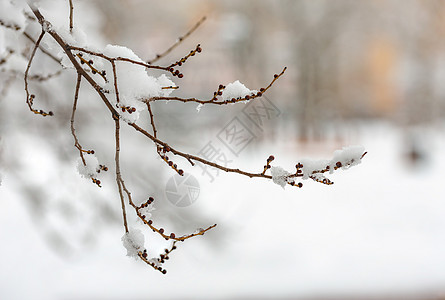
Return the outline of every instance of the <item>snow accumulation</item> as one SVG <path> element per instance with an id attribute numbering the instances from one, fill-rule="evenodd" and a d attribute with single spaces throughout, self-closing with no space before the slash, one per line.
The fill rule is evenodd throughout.
<path id="1" fill-rule="evenodd" d="M 134 107 L 136 111 L 131 113 L 127 112 L 119 111 L 123 120 L 129 123 L 133 123 L 138 120 L 140 111 L 143 111 L 146 107 L 142 100 L 160 96 L 165 97 L 170 95 L 173 89 L 162 89 L 166 87 L 176 86 L 174 82 L 167 76 L 163 74 L 157 78 L 149 75 L 143 66 L 128 62 L 116 61 L 117 82 L 118 86 L 120 104 L 124 106 Z M 108 45 L 104 49 L 103 54 L 110 57 L 118 57 L 127 58 L 137 62 L 145 63 L 130 49 L 122 46 Z M 104 88 L 108 90 L 112 93 L 115 93 L 114 82 L 112 78 L 113 71 L 111 65 L 106 63 L 104 68 L 110 80 L 105 84 Z M 117 104 L 116 99 L 114 104 Z"/>
<path id="2" fill-rule="evenodd" d="M 85 178 L 90 178 L 94 177 L 97 173 L 97 171 L 99 168 L 99 164 L 98 160 L 94 154 L 84 154 L 83 156 L 85 160 L 86 165 L 84 165 L 82 160 L 80 156 L 77 160 L 77 169 L 80 175 Z"/>
<path id="3" fill-rule="evenodd" d="M 270 170 L 271 170 L 272 178 L 273 182 L 279 185 L 284 189 L 286 184 L 287 184 L 287 176 L 291 174 L 291 173 L 288 172 L 281 167 L 277 166 L 272 166 Z"/>
<path id="4" fill-rule="evenodd" d="M 303 159 L 300 161 L 303 165 L 302 172 L 303 170 L 303 175 L 302 179 L 304 180 L 308 179 L 311 175 L 316 179 L 322 180 L 326 178 L 321 174 L 313 174 L 314 171 L 324 170 L 328 166 L 331 174 L 332 174 L 337 164 L 340 162 L 342 169 L 347 169 L 353 166 L 360 164 L 362 156 L 365 152 L 364 146 L 348 146 L 350 147 L 345 147 L 341 150 L 336 150 L 333 154 L 333 158 L 330 160 L 323 160 Z M 272 166 L 271 169 L 272 178 L 273 182 L 283 187 L 284 188 L 288 181 L 287 176 L 292 174 L 278 166 Z"/>
<path id="5" fill-rule="evenodd" d="M 123 235 L 121 239 L 124 247 L 126 248 L 127 252 L 127 256 L 132 257 L 136 259 L 138 258 L 138 252 L 143 250 L 144 246 L 145 238 L 142 232 L 138 229 L 130 228 L 128 232 Z"/>
<path id="6" fill-rule="evenodd" d="M 258 91 L 248 89 L 247 87 L 238 80 L 235 80 L 237 81 L 227 84 L 226 87 L 222 93 L 222 99 L 225 100 L 229 100 L 233 98 L 241 98 L 246 96 L 247 95 L 251 95 L 256 93 Z"/>
<path id="7" fill-rule="evenodd" d="M 315 171 L 325 169 L 328 165 L 331 175 L 334 171 L 334 168 L 339 161 L 342 165 L 341 169 L 347 169 L 353 166 L 357 165 L 361 163 L 361 158 L 365 151 L 364 146 L 348 146 L 350 147 L 345 147 L 341 150 L 337 150 L 335 151 L 331 160 L 322 160 L 302 159 L 301 162 L 303 166 L 303 179 L 308 179 L 311 174 Z"/>

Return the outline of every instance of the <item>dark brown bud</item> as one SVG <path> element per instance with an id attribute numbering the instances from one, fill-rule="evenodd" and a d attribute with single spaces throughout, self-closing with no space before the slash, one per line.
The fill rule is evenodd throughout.
<path id="1" fill-rule="evenodd" d="M 339 160 L 336 164 L 336 165 L 338 168 L 342 167 L 342 164 Z"/>
<path id="2" fill-rule="evenodd" d="M 178 169 L 178 174 L 182 176 L 184 173 L 184 172 L 181 168 L 179 171 Z"/>
<path id="3" fill-rule="evenodd" d="M 166 269 L 163 269 L 162 272 L 164 274 L 168 273 L 167 272 Z"/>
<path id="4" fill-rule="evenodd" d="M 270 162 L 274 160 L 274 156 L 272 155 L 270 155 L 268 159 L 266 160 Z"/>
<path id="5" fill-rule="evenodd" d="M 162 228 L 160 228 L 159 231 L 159 233 L 163 234 L 164 233 L 164 229 Z"/>
<path id="6" fill-rule="evenodd" d="M 178 78 L 183 78 L 183 74 L 181 72 L 179 75 L 178 73 Z"/>
<path id="7" fill-rule="evenodd" d="M 175 238 L 175 234 L 173 233 L 171 233 L 170 236 L 170 238 Z"/>
<path id="8" fill-rule="evenodd" d="M 148 224 L 151 225 L 152 225 L 153 221 L 152 220 L 148 220 Z"/>
<path id="9" fill-rule="evenodd" d="M 91 65 L 94 63 L 93 60 L 89 60 L 88 63 Z"/>

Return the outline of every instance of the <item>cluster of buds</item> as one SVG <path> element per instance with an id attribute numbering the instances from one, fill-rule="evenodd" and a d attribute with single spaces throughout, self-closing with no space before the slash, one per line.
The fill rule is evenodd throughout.
<path id="1" fill-rule="evenodd" d="M 315 175 L 311 175 L 308 177 L 315 181 L 326 185 L 331 185 L 335 183 L 321 174 L 313 174 Z"/>
<path id="2" fill-rule="evenodd" d="M 146 202 L 142 203 L 138 208 L 137 206 L 138 213 L 140 209 L 146 208 L 154 202 L 154 198 L 153 197 L 149 197 Z M 142 213 L 140 213 L 140 218 L 142 219 L 146 219 L 146 215 L 145 215 Z"/>
<path id="3" fill-rule="evenodd" d="M 103 187 L 101 185 L 101 181 L 100 180 L 93 177 L 91 178 L 93 183 L 97 185 L 99 187 Z"/>
<path id="4" fill-rule="evenodd" d="M 287 68 L 285 67 L 282 71 L 282 72 L 278 74 L 274 74 L 274 78 L 268 86 L 264 88 L 260 88 L 260 90 L 255 94 L 247 95 L 243 97 L 233 98 L 229 100 L 226 100 L 222 102 L 217 102 L 223 104 L 234 103 L 238 102 L 251 100 L 260 97 L 274 84 L 277 79 L 283 75 Z M 214 98 L 212 98 L 212 101 L 214 101 L 216 96 L 214 93 Z M 222 95 L 222 93 L 220 94 L 217 93 L 217 95 Z"/>
<path id="5" fill-rule="evenodd" d="M 173 76 L 177 76 L 179 78 L 183 78 L 184 75 L 181 73 L 180 72 L 180 71 L 176 69 L 176 70 L 172 67 L 168 67 L 167 69 Z"/>
<path id="6" fill-rule="evenodd" d="M 264 175 L 267 170 L 271 168 L 271 167 L 270 163 L 274 160 L 274 156 L 272 155 L 270 155 L 267 160 L 266 162 L 266 166 L 265 164 L 264 167 L 262 174 Z"/>
<path id="7" fill-rule="evenodd" d="M 195 49 L 190 51 L 187 55 L 183 57 L 174 63 L 173 63 L 168 67 L 171 68 L 177 66 L 182 66 L 182 64 L 186 62 L 188 58 L 195 55 L 196 53 L 200 53 L 202 52 L 202 48 L 201 48 L 200 44 L 198 44 Z"/>
<path id="8" fill-rule="evenodd" d="M 108 167 L 104 165 L 99 165 L 99 167 L 97 171 L 97 173 L 100 173 L 102 171 L 106 172 L 108 171 Z"/>
<path id="9" fill-rule="evenodd" d="M 158 153 L 161 158 L 173 169 L 181 176 L 185 175 L 184 174 L 184 172 L 182 169 L 178 169 L 178 168 L 177 164 L 170 160 L 166 153 L 171 151 L 171 148 L 167 145 L 168 146 L 160 147 L 159 145 L 158 149 Z"/>
<path id="10" fill-rule="evenodd" d="M 172 239 L 173 239 L 177 236 L 173 233 L 169 233 L 171 234 L 166 236 L 164 228 L 157 228 L 153 226 L 153 222 L 152 220 L 147 218 L 145 214 L 140 212 L 140 210 L 148 207 L 154 202 L 154 198 L 153 197 L 149 197 L 147 201 L 141 204 L 140 206 L 136 207 L 136 210 L 137 214 L 141 220 L 151 228 L 153 232 L 157 232 L 163 237 L 167 240 Z"/>
<path id="11" fill-rule="evenodd" d="M 222 95 L 222 91 L 227 87 L 225 86 L 221 84 L 220 84 L 217 91 L 214 92 L 213 97 L 211 100 L 214 101 L 216 101 L 218 96 L 221 96 Z"/>
<path id="12" fill-rule="evenodd" d="M 199 53 L 203 50 L 202 49 L 200 46 L 200 44 L 198 44 L 195 49 L 190 51 L 188 54 L 177 61 L 168 66 L 167 69 L 173 76 L 177 76 L 179 78 L 183 78 L 184 75 L 178 70 L 173 68 L 177 66 L 179 67 L 187 61 L 190 57 L 196 55 L 194 54 Z"/>
<path id="13" fill-rule="evenodd" d="M 136 113 L 136 109 L 135 107 L 127 106 L 116 104 L 116 107 L 120 109 L 123 112 L 128 112 L 130 114 L 134 113 L 135 111 Z"/>
<path id="14" fill-rule="evenodd" d="M 139 257 L 146 263 L 155 269 L 159 271 L 164 274 L 166 274 L 167 270 L 163 268 L 162 267 L 161 265 L 165 263 L 170 258 L 169 255 L 172 251 L 177 249 L 177 248 L 174 241 L 170 249 L 165 248 L 164 253 L 160 254 L 159 258 L 156 258 L 148 259 L 148 254 L 146 249 L 144 249 L 144 251 L 138 253 Z"/>
<path id="15" fill-rule="evenodd" d="M 303 173 L 302 169 L 303 167 L 303 163 L 302 165 L 299 161 L 299 163 L 297 163 L 295 167 L 296 167 L 296 174 L 299 175 Z"/>
<path id="16" fill-rule="evenodd" d="M 38 114 L 44 116 L 44 117 L 48 116 L 52 116 L 55 114 L 52 111 L 46 112 L 45 111 L 40 109 L 41 110 L 37 110 L 33 108 L 32 107 L 32 106 L 34 102 L 35 96 L 36 95 L 32 94 L 28 97 L 28 104 L 31 110 L 34 114 Z"/>
<path id="17" fill-rule="evenodd" d="M 104 82 L 108 82 L 107 78 L 106 77 L 106 71 L 104 70 L 100 71 L 93 67 L 94 61 L 90 59 L 91 60 L 87 60 L 84 58 L 82 53 L 78 53 L 76 56 L 80 59 L 80 62 L 82 65 L 85 64 L 89 67 L 93 75 L 94 74 L 98 74 L 106 81 Z"/>
<path id="18" fill-rule="evenodd" d="M 288 182 L 291 186 L 295 186 L 299 188 L 302 188 L 303 186 L 304 185 L 300 182 L 296 183 L 293 179 L 292 181 Z"/>

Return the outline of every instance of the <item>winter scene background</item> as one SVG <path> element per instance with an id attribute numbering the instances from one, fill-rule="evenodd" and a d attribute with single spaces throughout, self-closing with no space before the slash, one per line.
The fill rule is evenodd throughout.
<path id="1" fill-rule="evenodd" d="M 119 69 L 123 105 L 135 106 L 134 114 L 121 113 L 121 172 L 135 199 L 156 199 L 145 211 L 157 224 L 178 235 L 192 233 L 216 223 L 216 228 L 180 244 L 164 267 L 169 271 L 165 275 L 140 261 L 133 243 L 143 243 L 149 254 L 159 254 L 172 243 L 153 233 L 131 211 L 127 212 L 133 235 L 125 235 L 114 167 L 114 123 L 96 92 L 82 81 L 76 114 L 76 133 L 84 147 L 95 150 L 95 157 L 87 155 L 89 164 L 104 164 L 111 170 L 100 173 L 101 188 L 90 180 L 97 167 L 84 169 L 75 146 L 70 125 L 77 75 L 67 61 L 61 60 L 64 67 L 38 49 L 28 74 L 36 77 L 28 85 L 36 95 L 35 106 L 55 113 L 47 118 L 29 111 L 23 79 L 33 47 L 26 35 L 36 40 L 41 30 L 25 0 L 0 0 L 0 204 L 0 299 L 445 299 L 445 201 L 443 180 L 445 141 L 445 1 L 398 0 L 378 1 L 278 0 L 213 1 L 195 0 L 73 0 L 73 34 L 69 30 L 69 0 L 30 1 L 53 24 L 51 29 L 78 46 L 99 49 L 103 54 L 150 60 L 166 50 L 205 16 L 205 20 L 171 52 L 156 62 L 166 66 L 185 56 L 199 44 L 201 51 L 181 66 L 182 79 L 161 71 L 130 66 Z M 261 172 L 270 154 L 273 180 L 228 173 L 197 163 L 193 167 L 184 158 L 172 157 L 185 174 L 180 176 L 162 160 L 152 142 L 124 124 L 136 121 L 149 129 L 148 109 L 132 98 L 144 94 L 210 99 L 219 85 L 227 85 L 222 98 L 254 95 L 286 66 L 287 70 L 262 97 L 227 105 L 205 105 L 168 101 L 151 103 L 159 137 L 174 148 L 228 167 Z M 319 160 L 332 167 L 338 159 L 344 163 L 352 158 L 358 164 L 327 175 L 333 186 L 302 177 L 303 188 L 289 185 L 282 177 L 295 170 L 297 161 L 314 168 Z M 63 54 L 49 36 L 44 37 L 40 46 L 56 57 Z M 112 69 L 96 60 L 94 65 L 112 75 Z M 143 76 L 151 85 L 137 84 Z M 162 86 L 180 87 L 166 90 Z"/>

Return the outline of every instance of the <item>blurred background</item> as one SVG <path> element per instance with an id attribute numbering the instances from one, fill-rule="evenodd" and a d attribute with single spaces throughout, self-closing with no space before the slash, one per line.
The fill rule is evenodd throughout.
<path id="1" fill-rule="evenodd" d="M 172 181 L 175 173 L 158 158 L 153 144 L 128 128 L 122 128 L 122 175 L 134 198 L 141 202 L 151 195 L 155 197 L 154 222 L 180 235 L 218 222 L 216 229 L 180 245 L 166 265 L 167 276 L 127 257 L 120 240 L 124 232 L 113 171 L 114 155 L 113 124 L 101 101 L 85 83 L 81 89 L 75 129 L 85 149 L 94 149 L 100 162 L 110 167 L 108 174 L 101 174 L 103 189 L 80 177 L 74 167 L 77 157 L 69 127 L 76 75 L 70 70 L 43 82 L 32 81 L 30 87 L 37 96 L 36 106 L 56 113 L 51 119 L 32 115 L 26 106 L 22 78 L 32 46 L 23 36 L 16 37 L 4 27 L 0 57 L 9 57 L 0 66 L 0 299 L 334 299 L 445 299 L 445 205 L 443 181 L 445 141 L 444 135 L 445 97 L 445 2 L 437 0 L 370 0 L 222 1 L 74 0 L 75 24 L 87 34 L 90 46 L 101 50 L 107 44 L 125 45 L 146 61 L 155 58 L 206 15 L 206 21 L 174 51 L 155 64 L 170 65 L 200 44 L 204 51 L 182 66 L 183 79 L 173 79 L 180 88 L 172 95 L 209 99 L 218 86 L 239 80 L 249 88 L 259 90 L 286 66 L 287 71 L 264 96 L 253 103 L 201 108 L 192 103 L 153 103 L 159 137 L 175 148 L 230 167 L 261 171 L 269 154 L 276 157 L 273 164 L 291 171 L 301 158 L 330 159 L 333 151 L 349 145 L 363 145 L 368 153 L 360 166 L 331 175 L 332 187 L 305 180 L 303 188 L 281 187 L 263 179 L 251 179 L 174 159 L 195 181 L 186 185 Z M 56 26 L 68 26 L 68 1 L 44 1 L 40 2 L 42 12 Z M 54 74 L 61 67 L 39 51 L 31 69 L 31 74 Z M 168 244 L 145 230 L 148 253 L 158 254 Z M 25 31 L 36 39 L 40 28 L 30 20 Z M 244 132 L 237 144 L 228 137 L 232 129 Z M 186 197 L 186 204 L 172 203 L 168 193 Z M 59 51 L 47 37 L 42 44 L 56 55 Z M 137 228 L 145 228 L 130 214 L 130 222 Z M 138 122 L 149 129 L 149 119 L 145 116 Z"/>

